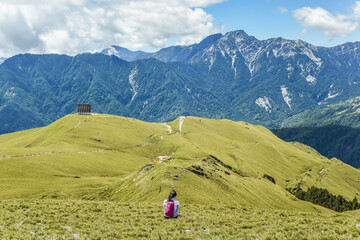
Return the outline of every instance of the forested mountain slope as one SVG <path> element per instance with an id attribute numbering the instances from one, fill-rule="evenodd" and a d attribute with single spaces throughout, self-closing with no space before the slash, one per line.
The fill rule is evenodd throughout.
<path id="1" fill-rule="evenodd" d="M 105 54 L 82 54 L 72 57 L 61 55 L 20 55 L 7 59 L 0 67 L 0 116 L 1 126 L 0 133 L 10 132 L 44 125 L 75 111 L 77 102 L 91 103 L 95 112 L 122 115 L 155 122 L 168 121 L 183 115 L 240 120 L 257 123 L 274 128 L 297 125 L 322 125 L 321 119 L 327 119 L 323 110 L 330 106 L 349 101 L 360 94 L 359 42 L 344 44 L 333 48 L 317 47 L 300 40 L 289 40 L 278 38 L 259 40 L 241 31 L 209 36 L 201 42 L 190 46 L 178 46 L 162 49 L 155 53 L 135 52 L 115 46 L 102 52 Z M 355 126 L 359 121 L 359 104 L 351 112 L 341 111 L 341 124 Z M 123 57 L 131 62 L 124 61 L 115 56 Z"/>

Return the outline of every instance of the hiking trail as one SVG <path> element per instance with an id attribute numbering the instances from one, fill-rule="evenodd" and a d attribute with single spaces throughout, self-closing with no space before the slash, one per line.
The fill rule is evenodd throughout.
<path id="1" fill-rule="evenodd" d="M 168 134 L 174 133 L 173 132 L 172 127 L 166 123 L 163 123 L 163 125 L 167 126 L 168 130 Z"/>
<path id="2" fill-rule="evenodd" d="M 183 131 L 182 130 L 182 125 L 186 117 L 184 116 L 180 116 L 179 121 L 179 132 Z"/>

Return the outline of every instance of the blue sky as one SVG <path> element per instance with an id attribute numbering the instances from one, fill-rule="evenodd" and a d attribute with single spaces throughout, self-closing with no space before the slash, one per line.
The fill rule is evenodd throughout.
<path id="1" fill-rule="evenodd" d="M 247 0 L 94 0 L 0 0 L 0 58 L 22 53 L 56 53 L 74 55 L 83 52 L 99 51 L 112 45 L 116 45 L 128 48 L 132 50 L 142 50 L 153 51 L 175 44 L 187 45 L 199 42 L 209 35 L 220 32 L 224 33 L 236 30 L 243 30 L 261 40 L 276 37 L 282 37 L 288 39 L 301 39 L 315 45 L 322 46 L 334 46 L 350 41 L 360 41 L 360 0 Z"/>
<path id="2" fill-rule="evenodd" d="M 266 39 L 276 37 L 282 37 L 288 39 L 301 39 L 315 45 L 322 46 L 333 46 L 352 41 L 360 41 L 360 33 L 359 28 L 342 36 L 329 36 L 323 33 L 325 32 L 312 27 L 302 25 L 293 17 L 294 11 L 307 7 L 314 9 L 321 8 L 334 16 L 341 15 L 352 15 L 357 1 L 349 0 L 258 0 L 253 0 L 249 1 L 241 0 L 230 0 L 210 6 L 205 9 L 209 14 L 213 15 L 215 25 L 223 25 L 223 33 L 230 31 L 241 29 L 259 39 Z M 359 21 L 354 20 L 355 23 Z"/>

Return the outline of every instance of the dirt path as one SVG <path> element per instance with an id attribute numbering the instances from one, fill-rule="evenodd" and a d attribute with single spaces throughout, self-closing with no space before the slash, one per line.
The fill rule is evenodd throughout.
<path id="1" fill-rule="evenodd" d="M 73 128 L 76 129 L 81 123 L 81 121 L 77 122 L 79 123 Z"/>
<path id="2" fill-rule="evenodd" d="M 85 120 L 82 121 L 80 120 L 74 128 L 75 129 Z M 87 116 L 87 119 L 89 119 L 89 116 Z M 75 119 L 75 114 L 74 117 Z"/>
<path id="3" fill-rule="evenodd" d="M 168 130 L 168 134 L 174 133 L 173 132 L 172 127 L 166 123 L 163 123 L 163 125 L 167 126 Z"/>
<path id="4" fill-rule="evenodd" d="M 46 152 L 23 155 L 20 155 L 4 156 L 0 158 L 0 160 L 8 159 L 12 158 L 23 157 L 32 157 L 46 155 L 53 155 L 70 153 L 75 154 L 81 154 L 97 152 L 107 151 L 111 151 L 114 149 L 99 149 L 95 150 L 87 150 L 76 152 Z"/>
<path id="5" fill-rule="evenodd" d="M 186 117 L 184 116 L 180 116 L 179 121 L 179 131 L 181 132 L 182 131 L 182 127 L 184 120 Z"/>

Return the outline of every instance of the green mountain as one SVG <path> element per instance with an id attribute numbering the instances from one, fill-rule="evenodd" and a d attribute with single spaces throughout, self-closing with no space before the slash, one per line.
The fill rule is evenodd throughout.
<path id="1" fill-rule="evenodd" d="M 178 46 L 162 49 L 155 53 L 133 52 L 126 49 L 114 46 L 100 54 L 81 54 L 73 57 L 61 55 L 19 55 L 6 59 L 0 66 L 0 133 L 7 133 L 46 125 L 66 115 L 75 112 L 76 103 L 91 103 L 95 112 L 120 115 L 153 122 L 171 121 L 181 115 L 189 115 L 219 119 L 223 118 L 260 124 L 273 128 L 284 126 L 305 125 L 319 125 L 328 115 L 317 118 L 323 110 L 352 99 L 360 94 L 359 81 L 360 74 L 359 61 L 359 42 L 345 44 L 331 48 L 317 47 L 300 40 L 293 41 L 280 38 L 259 40 L 240 30 L 224 34 L 216 34 L 206 38 L 198 44 L 187 46 Z M 337 121 L 344 125 L 350 126 L 359 125 L 357 107 L 350 112 L 343 110 Z"/>
<path id="2" fill-rule="evenodd" d="M 198 44 L 187 46 L 180 46 L 167 48 L 154 53 L 151 57 L 167 62 L 179 62 L 191 64 L 205 64 L 206 68 L 203 77 L 206 83 L 206 88 L 230 105 L 233 112 L 240 112 L 252 119 L 257 120 L 262 124 L 272 127 L 279 127 L 285 124 L 292 125 L 292 116 L 299 116 L 300 120 L 303 112 L 308 110 L 316 112 L 318 105 L 325 106 L 347 100 L 359 95 L 359 76 L 360 72 L 359 63 L 359 42 L 345 44 L 330 48 L 314 46 L 298 39 L 294 41 L 281 38 L 274 38 L 261 41 L 252 36 L 247 35 L 244 31 L 234 31 L 224 34 L 216 34 L 208 37 Z M 355 123 L 347 117 L 342 123 L 348 126 Z M 121 54 L 113 53 L 121 58 Z M 320 120 L 315 124 L 321 124 Z"/>
<path id="3" fill-rule="evenodd" d="M 354 97 L 344 101 L 340 101 L 336 103 L 321 105 L 311 108 L 284 121 L 283 127 L 299 127 L 301 126 L 306 127 L 313 126 L 317 127 L 331 125 L 341 125 L 356 128 L 360 127 L 360 97 Z"/>
<path id="4" fill-rule="evenodd" d="M 42 126 L 51 122 L 67 114 L 75 112 L 77 103 L 84 102 L 91 103 L 93 111 L 101 113 L 111 113 L 125 116 L 129 116 L 150 121 L 166 121 L 175 119 L 181 114 L 204 116 L 210 116 L 220 118 L 231 115 L 236 118 L 242 118 L 240 113 L 230 113 L 230 108 L 223 102 L 211 93 L 203 89 L 201 77 L 194 67 L 183 64 L 167 64 L 153 59 L 136 61 L 130 63 L 113 56 L 107 56 L 100 54 L 85 54 L 74 57 L 51 55 L 21 55 L 9 59 L 0 66 L 0 97 L 0 112 L 1 120 L 0 133 L 4 133 Z"/>
<path id="5" fill-rule="evenodd" d="M 228 120 L 217 120 L 193 117 L 182 117 L 166 124 L 142 122 L 138 120 L 110 115 L 77 115 L 71 114 L 45 127 L 0 136 L 0 198 L 66 198 L 102 200 L 114 200 L 138 202 L 161 202 L 166 194 L 173 188 L 179 192 L 179 200 L 184 203 L 215 204 L 226 204 L 256 207 L 306 211 L 318 211 L 327 212 L 328 210 L 297 199 L 285 189 L 296 187 L 306 189 L 311 186 L 328 189 L 330 193 L 341 196 L 350 201 L 360 193 L 360 172 L 336 159 L 327 159 L 311 148 L 298 143 L 287 143 L 278 138 L 264 127 L 252 125 L 244 122 L 235 122 Z M 165 160 L 161 163 L 156 163 L 158 156 L 169 156 L 173 160 Z M 275 180 L 275 184 L 263 176 L 266 174 Z"/>

